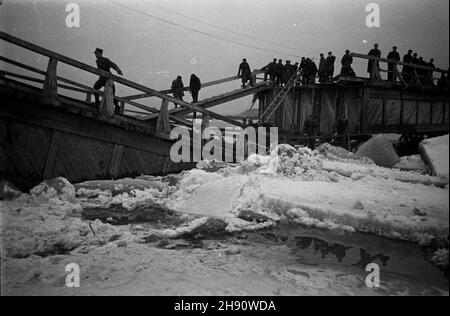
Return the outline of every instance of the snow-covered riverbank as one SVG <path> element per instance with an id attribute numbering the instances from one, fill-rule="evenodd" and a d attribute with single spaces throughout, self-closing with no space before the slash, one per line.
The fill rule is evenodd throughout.
<path id="1" fill-rule="evenodd" d="M 363 287 L 363 272 L 350 269 L 342 276 L 342 269 L 313 267 L 296 262 L 282 245 L 269 246 L 243 241 L 235 236 L 285 223 L 328 230 L 340 234 L 369 233 L 398 240 L 406 240 L 425 246 L 438 243 L 430 257 L 439 265 L 448 266 L 449 200 L 448 179 L 378 167 L 366 159 L 328 146 L 313 153 L 308 149 L 282 145 L 269 157 L 250 156 L 247 162 L 236 165 L 202 162 L 197 169 L 166 177 L 143 176 L 137 179 L 125 179 L 113 181 L 94 181 L 73 185 L 62 179 L 49 181 L 14 199 L 0 202 L 2 249 L 2 291 L 6 294 L 202 294 L 248 294 L 252 295 L 303 294 L 387 294 L 406 294 L 409 280 L 393 279 L 377 292 Z M 78 290 L 65 288 L 65 264 L 75 262 L 80 265 L 85 286 Z M 215 241 L 211 236 L 224 236 L 232 233 L 230 240 Z M 430 294 L 433 290 L 425 286 L 418 292 Z M 202 241 L 194 246 L 186 240 Z M 282 253 L 286 258 L 276 263 Z"/>

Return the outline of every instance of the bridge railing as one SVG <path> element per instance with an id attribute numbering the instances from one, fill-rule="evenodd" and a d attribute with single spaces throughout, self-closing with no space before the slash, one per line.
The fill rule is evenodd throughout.
<path id="1" fill-rule="evenodd" d="M 372 63 L 370 78 L 372 82 L 378 82 L 383 80 L 380 73 L 385 72 L 391 74 L 390 81 L 394 84 L 399 81 L 406 86 L 412 85 L 417 86 L 435 86 L 434 81 L 441 77 L 434 77 L 434 73 L 445 74 L 449 72 L 443 69 L 415 64 L 402 62 L 391 59 L 383 58 L 357 53 L 351 53 L 350 55 L 355 58 L 365 59 Z M 380 68 L 380 63 L 388 65 L 387 69 Z M 402 71 L 399 70 L 399 66 L 403 67 Z M 406 67 L 407 71 L 404 71 Z"/>
<path id="2" fill-rule="evenodd" d="M 229 77 L 212 81 L 204 83 L 201 84 L 201 88 L 204 88 L 229 82 L 241 79 L 241 77 L 239 76 L 231 76 Z M 154 96 L 152 94 L 144 93 L 143 93 L 142 94 L 138 94 L 126 96 L 123 98 L 126 100 L 133 100 L 142 99 Z M 254 70 L 252 73 L 252 77 L 255 79 L 260 79 L 256 77 L 259 74 L 264 73 L 264 71 L 260 70 Z M 172 89 L 166 89 L 168 90 L 164 90 L 160 91 L 161 93 L 168 94 L 172 93 Z M 190 91 L 190 87 L 188 86 L 183 89 L 183 91 Z"/>
<path id="3" fill-rule="evenodd" d="M 156 134 L 167 136 L 170 131 L 170 121 L 183 125 L 192 126 L 193 123 L 181 117 L 169 114 L 168 109 L 169 101 L 180 106 L 202 114 L 208 118 L 212 118 L 226 122 L 236 126 L 244 127 L 243 123 L 203 108 L 195 104 L 191 104 L 173 97 L 164 93 L 170 91 L 159 91 L 99 69 L 63 55 L 57 53 L 18 38 L 4 32 L 0 31 L 0 39 L 30 51 L 49 58 L 48 65 L 46 71 L 35 68 L 2 56 L 0 56 L 0 61 L 19 67 L 44 76 L 42 79 L 21 75 L 6 71 L 0 69 L 0 76 L 14 77 L 20 79 L 43 84 L 42 99 L 48 103 L 59 105 L 58 94 L 58 88 L 70 90 L 87 94 L 84 102 L 90 102 L 91 96 L 96 95 L 102 96 L 102 100 L 99 111 L 110 116 L 115 116 L 114 100 L 119 101 L 122 112 L 127 104 L 128 104 L 152 114 L 159 114 L 156 130 Z M 66 64 L 79 69 L 85 72 L 105 78 L 106 82 L 103 92 L 92 88 L 69 79 L 64 78 L 57 75 L 58 63 Z M 141 92 L 141 95 L 156 97 L 162 101 L 160 110 L 136 102 L 129 97 L 120 97 L 114 95 L 114 82 Z M 211 85 L 238 79 L 240 77 L 231 77 L 211 82 L 206 84 Z"/>

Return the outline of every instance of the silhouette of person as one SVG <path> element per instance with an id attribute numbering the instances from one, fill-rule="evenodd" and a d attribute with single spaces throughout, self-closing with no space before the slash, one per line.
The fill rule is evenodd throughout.
<path id="1" fill-rule="evenodd" d="M 111 68 L 115 70 L 118 74 L 122 76 L 123 74 L 119 67 L 113 62 L 109 59 L 103 56 L 103 50 L 97 47 L 94 52 L 96 59 L 97 68 L 106 72 L 111 73 Z M 98 80 L 94 84 L 93 89 L 99 90 L 106 85 L 107 78 L 100 76 Z M 120 112 L 120 107 L 116 99 L 114 99 L 115 111 L 116 114 Z M 100 103 L 98 94 L 95 94 L 95 103 L 98 108 Z M 115 87 L 113 84 L 113 95 L 115 95 Z"/>

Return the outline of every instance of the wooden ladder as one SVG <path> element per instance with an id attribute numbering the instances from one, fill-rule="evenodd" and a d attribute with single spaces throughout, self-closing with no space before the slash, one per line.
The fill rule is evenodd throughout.
<path id="1" fill-rule="evenodd" d="M 287 95 L 294 86 L 298 83 L 301 76 L 302 72 L 297 72 L 296 74 L 292 76 L 288 82 L 281 90 L 275 98 L 271 103 L 266 109 L 260 117 L 257 123 L 264 123 L 268 121 L 273 115 L 280 106 Z"/>

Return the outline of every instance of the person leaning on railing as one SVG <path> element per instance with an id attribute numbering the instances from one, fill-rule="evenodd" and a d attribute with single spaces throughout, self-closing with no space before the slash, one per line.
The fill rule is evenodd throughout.
<path id="1" fill-rule="evenodd" d="M 350 54 L 350 51 L 347 49 L 345 52 L 345 53 L 341 60 L 341 66 L 342 64 L 340 75 L 346 77 L 356 77 L 356 73 L 354 71 L 351 66 L 353 62 L 353 58 Z"/>

